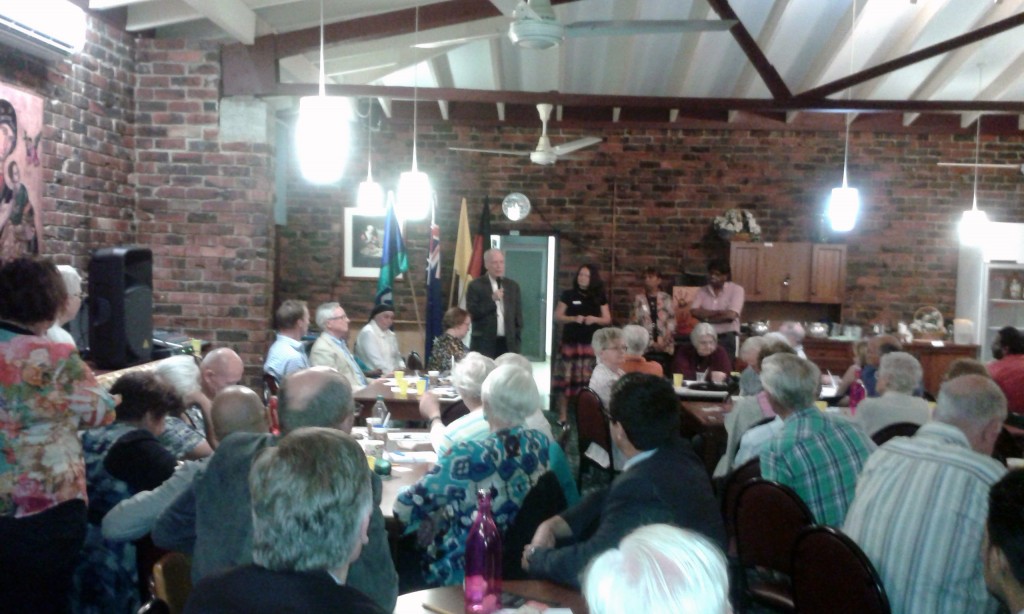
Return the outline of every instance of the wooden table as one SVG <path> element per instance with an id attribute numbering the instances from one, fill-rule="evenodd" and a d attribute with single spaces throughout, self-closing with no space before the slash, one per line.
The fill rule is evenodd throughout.
<path id="1" fill-rule="evenodd" d="M 379 380 L 375 380 L 353 395 L 355 402 L 362 407 L 356 417 L 366 418 L 370 416 L 374 404 L 378 395 L 382 395 L 393 420 L 414 421 L 422 421 L 423 419 L 419 411 L 420 396 L 416 392 L 415 385 L 410 386 L 409 391 L 404 395 L 392 391 L 391 387 Z M 442 406 L 448 405 L 456 401 L 452 399 L 441 399 Z"/>
<path id="2" fill-rule="evenodd" d="M 731 409 L 731 403 L 708 401 L 700 401 L 680 400 L 681 414 L 681 436 L 689 438 L 699 435 L 703 438 L 702 449 L 697 450 L 703 461 L 710 475 L 714 470 L 720 458 L 724 452 L 727 441 L 727 432 L 724 424 L 726 415 Z"/>
<path id="3" fill-rule="evenodd" d="M 463 614 L 464 610 L 463 588 L 459 586 L 447 586 L 399 595 L 394 614 L 422 614 L 426 612 L 445 614 Z M 571 589 L 543 580 L 503 581 L 503 591 L 516 594 L 531 599 L 555 604 L 559 607 L 569 607 L 574 614 L 588 614 L 589 611 L 581 594 Z"/>

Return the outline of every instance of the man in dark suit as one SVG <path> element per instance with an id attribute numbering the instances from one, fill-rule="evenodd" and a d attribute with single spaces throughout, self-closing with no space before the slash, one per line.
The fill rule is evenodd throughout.
<path id="1" fill-rule="evenodd" d="M 360 555 L 363 545 L 369 543 L 368 530 L 373 504 L 369 471 L 361 448 L 350 436 L 336 429 L 313 427 L 297 429 L 257 456 L 247 479 L 252 496 L 253 564 L 241 566 L 206 577 L 191 591 L 185 613 L 226 614 L 233 611 L 255 614 L 289 611 L 364 614 L 384 614 L 385 610 L 360 591 L 347 585 L 348 568 Z"/>
<path id="2" fill-rule="evenodd" d="M 466 304 L 472 319 L 472 328 L 470 349 L 493 359 L 507 352 L 519 353 L 523 323 L 520 290 L 517 283 L 504 277 L 505 269 L 505 254 L 498 249 L 491 249 L 484 253 L 484 262 L 488 273 L 472 281 L 467 289 Z"/>
<path id="3" fill-rule="evenodd" d="M 522 565 L 533 576 L 547 579 L 579 588 L 581 574 L 591 559 L 616 545 L 637 527 L 660 523 L 671 524 L 700 533 L 724 549 L 726 540 L 724 526 L 707 472 L 688 442 L 679 437 L 679 402 L 669 382 L 663 378 L 641 373 L 627 373 L 615 385 L 610 406 L 612 438 L 627 459 L 623 471 L 607 489 L 589 495 L 572 508 L 543 522 L 522 554 Z"/>

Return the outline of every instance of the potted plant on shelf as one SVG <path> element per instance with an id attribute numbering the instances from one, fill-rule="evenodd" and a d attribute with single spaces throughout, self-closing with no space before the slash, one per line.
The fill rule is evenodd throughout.
<path id="1" fill-rule="evenodd" d="M 750 211 L 743 209 L 734 208 L 727 211 L 722 215 L 716 216 L 713 223 L 714 229 L 718 236 L 727 241 L 733 240 L 740 241 L 745 241 L 749 240 L 756 241 L 760 240 L 761 229 Z"/>

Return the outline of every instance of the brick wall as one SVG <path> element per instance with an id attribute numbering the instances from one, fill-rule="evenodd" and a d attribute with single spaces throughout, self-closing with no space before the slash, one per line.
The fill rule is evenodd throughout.
<path id="1" fill-rule="evenodd" d="M 821 213 L 831 189 L 841 183 L 843 159 L 841 118 L 823 128 L 787 128 L 781 123 L 771 127 L 719 129 L 689 128 L 670 130 L 629 127 L 602 132 L 606 143 L 580 154 L 581 159 L 543 168 L 518 158 L 448 151 L 449 146 L 492 148 L 536 146 L 535 128 L 422 122 L 418 139 L 420 169 L 429 173 L 438 192 L 444 256 L 445 297 L 450 283 L 459 203 L 464 196 L 470 204 L 470 226 L 474 232 L 484 196 L 492 197 L 493 232 L 560 232 L 559 288 L 568 287 L 576 267 L 583 262 L 596 262 L 611 287 L 613 313 L 620 321 L 628 317 L 629 297 L 640 288 L 637 273 L 647 266 L 658 266 L 670 279 L 689 269 L 701 269 L 707 257 L 728 255 L 728 245 L 711 233 L 712 219 L 728 208 L 741 207 L 752 210 L 770 241 L 814 241 L 819 234 Z M 864 204 L 857 228 L 846 236 L 831 239 L 848 243 L 848 278 L 843 317 L 853 323 L 907 319 L 922 305 L 934 305 L 951 318 L 955 304 L 957 253 L 956 225 L 961 211 L 971 205 L 973 173 L 968 169 L 938 168 L 937 161 L 973 161 L 974 131 L 927 127 L 901 131 L 884 128 L 858 128 L 855 123 L 850 146 L 850 186 L 859 187 Z M 366 176 L 365 146 L 358 138 L 343 189 L 316 189 L 293 178 L 289 185 L 289 221 L 282 230 L 280 288 L 315 303 L 330 297 L 341 300 L 351 312 L 361 313 L 373 300 L 374 281 L 346 280 L 340 277 L 342 208 L 353 204 L 356 184 Z M 978 202 L 994 221 L 1024 222 L 1024 186 L 1019 172 L 982 170 Z M 386 186 L 395 186 L 398 174 L 410 165 L 411 135 L 405 122 L 385 120 L 382 133 L 374 137 L 374 176 Z M 1002 135 L 983 135 L 983 161 L 1017 162 L 1023 139 L 1014 130 Z M 500 215 L 500 199 L 513 190 L 529 196 L 534 210 L 526 220 L 513 224 Z M 426 224 L 409 225 L 410 262 L 420 268 L 425 257 Z M 555 144 L 595 132 L 555 127 L 551 137 Z M 401 317 L 412 320 L 410 293 L 403 288 L 395 295 Z M 418 287 L 421 310 L 424 290 Z"/>

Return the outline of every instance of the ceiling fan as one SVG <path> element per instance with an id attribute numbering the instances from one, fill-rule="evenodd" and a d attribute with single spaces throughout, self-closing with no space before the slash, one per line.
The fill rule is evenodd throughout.
<path id="1" fill-rule="evenodd" d="M 950 167 L 983 168 L 994 169 L 1015 169 L 1024 174 L 1024 164 L 1011 164 L 1007 163 L 1003 164 L 975 163 L 962 163 L 938 162 L 937 166 Z"/>
<path id="2" fill-rule="evenodd" d="M 510 40 L 518 46 L 533 49 L 546 49 L 560 44 L 564 38 L 572 37 L 674 33 L 702 31 L 726 31 L 735 24 L 736 20 L 630 20 L 608 21 L 583 21 L 562 25 L 555 16 L 550 0 L 521 0 L 513 12 L 513 22 L 510 26 L 508 34 Z"/>
<path id="3" fill-rule="evenodd" d="M 449 148 L 454 151 L 461 151 L 513 156 L 529 156 L 533 163 L 543 165 L 552 165 L 561 157 L 581 149 L 600 143 L 603 139 L 599 137 L 586 137 L 553 147 L 547 135 L 547 124 L 554 105 L 542 103 L 537 105 L 538 110 L 542 124 L 542 132 L 536 149 L 531 151 L 504 149 L 481 149 L 453 147 Z"/>

